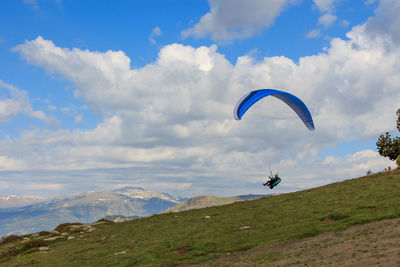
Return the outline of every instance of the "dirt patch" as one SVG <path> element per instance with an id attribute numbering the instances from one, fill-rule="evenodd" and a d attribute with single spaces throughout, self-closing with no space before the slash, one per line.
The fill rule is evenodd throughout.
<path id="1" fill-rule="evenodd" d="M 185 246 L 183 247 L 178 249 L 174 251 L 175 253 L 181 255 L 185 255 L 187 252 L 189 248 L 187 247 L 189 246 Z"/>
<path id="2" fill-rule="evenodd" d="M 322 234 L 318 236 L 304 239 L 271 245 L 238 253 L 221 256 L 214 260 L 197 266 L 400 266 L 400 219 L 392 219 L 355 226 L 346 230 Z"/>
<path id="3" fill-rule="evenodd" d="M 322 219 L 321 222 L 323 223 L 327 223 L 334 222 L 334 220 L 330 218 L 324 218 L 326 219 Z"/>

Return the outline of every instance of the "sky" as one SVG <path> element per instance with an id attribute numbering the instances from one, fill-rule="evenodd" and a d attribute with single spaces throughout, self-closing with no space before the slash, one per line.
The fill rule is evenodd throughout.
<path id="1" fill-rule="evenodd" d="M 6 0 L 0 2 L 0 195 L 32 195 L 50 197 L 94 190 L 109 190 L 127 186 L 135 186 L 183 197 L 202 195 L 230 196 L 244 194 L 264 194 L 272 192 L 261 185 L 271 170 L 280 174 L 282 182 L 273 192 L 280 193 L 302 190 L 365 175 L 367 171 L 377 172 L 395 164 L 377 153 L 376 142 L 379 135 L 387 131 L 396 136 L 396 112 L 400 103 L 400 2 L 395 0 L 181 0 L 145 1 Z M 287 91 L 302 99 L 312 114 L 316 130 L 310 132 L 289 107 L 273 97 L 262 99 L 251 108 L 239 122 L 233 118 L 233 110 L 238 100 L 249 91 L 268 88 Z"/>

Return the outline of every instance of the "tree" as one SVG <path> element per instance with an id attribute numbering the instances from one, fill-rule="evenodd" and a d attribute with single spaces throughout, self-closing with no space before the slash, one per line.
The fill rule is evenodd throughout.
<path id="1" fill-rule="evenodd" d="M 400 152 L 400 138 L 398 137 L 392 138 L 390 134 L 386 131 L 385 135 L 381 134 L 376 143 L 379 154 L 384 157 L 388 157 L 391 160 L 396 160 L 396 164 L 400 167 L 399 162 L 400 164 L 400 158 L 399 160 Z M 397 122 L 397 128 L 400 132 L 400 109 L 398 109 L 396 113 L 397 117 L 398 115 Z"/>
<path id="2" fill-rule="evenodd" d="M 397 128 L 400 132 L 400 109 L 398 109 L 396 113 L 397 117 L 398 115 L 397 122 Z"/>

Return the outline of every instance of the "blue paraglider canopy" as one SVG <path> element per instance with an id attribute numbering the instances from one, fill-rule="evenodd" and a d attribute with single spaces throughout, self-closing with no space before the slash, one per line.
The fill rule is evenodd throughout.
<path id="1" fill-rule="evenodd" d="M 294 110 L 303 122 L 307 128 L 311 131 L 315 129 L 313 121 L 311 114 L 305 104 L 297 97 L 289 93 L 282 91 L 271 89 L 259 89 L 248 93 L 239 100 L 234 110 L 234 116 L 236 120 L 240 120 L 246 111 L 254 104 L 261 99 L 270 95 L 276 97 L 284 102 Z"/>

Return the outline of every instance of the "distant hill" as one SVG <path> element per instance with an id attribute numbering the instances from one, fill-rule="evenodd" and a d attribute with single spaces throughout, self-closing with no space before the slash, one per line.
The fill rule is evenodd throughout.
<path id="1" fill-rule="evenodd" d="M 162 213 L 175 212 L 183 211 L 187 210 L 204 208 L 208 207 L 224 205 L 233 203 L 239 201 L 244 201 L 256 199 L 268 196 L 269 195 L 245 195 L 230 197 L 219 197 L 207 195 L 201 195 L 203 196 L 198 196 L 190 198 L 175 205 L 162 212 Z"/>
<path id="2" fill-rule="evenodd" d="M 20 196 L 11 195 L 7 196 L 0 196 L 0 208 L 20 207 L 40 202 L 45 200 L 46 199 L 34 196 Z"/>
<path id="3" fill-rule="evenodd" d="M 96 221 L 101 218 L 114 215 L 125 216 L 133 216 L 142 217 L 158 213 L 178 203 L 178 201 L 169 196 L 159 193 L 145 190 L 141 188 L 126 187 L 124 188 L 111 191 L 89 192 L 78 193 L 71 195 L 58 197 L 21 207 L 13 207 L 0 209 L 0 236 L 6 235 L 11 233 L 20 234 L 52 229 L 58 225 L 65 222 L 75 222 L 88 223 Z"/>
<path id="4" fill-rule="evenodd" d="M 104 219 L 115 222 L 122 222 L 129 221 L 131 220 L 141 218 L 138 216 L 131 216 L 115 215 L 108 215 L 104 217 Z"/>

